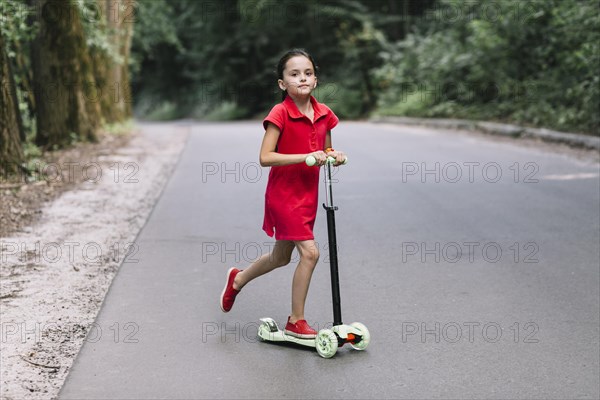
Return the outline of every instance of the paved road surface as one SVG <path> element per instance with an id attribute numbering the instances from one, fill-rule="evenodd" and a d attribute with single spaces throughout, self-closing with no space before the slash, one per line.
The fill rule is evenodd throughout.
<path id="1" fill-rule="evenodd" d="M 364 353 L 343 347 L 333 359 L 322 359 L 313 351 L 256 342 L 258 318 L 269 315 L 283 324 L 289 312 L 293 266 L 282 268 L 246 286 L 230 314 L 222 314 L 217 303 L 226 270 L 233 265 L 244 267 L 259 253 L 268 251 L 273 241 L 261 231 L 264 190 L 269 169 L 260 169 L 257 159 L 262 133 L 258 122 L 190 125 L 191 135 L 175 171 L 137 241 L 137 252 L 124 263 L 113 283 L 86 344 L 82 348 L 61 393 L 62 399 L 241 398 L 599 398 L 599 299 L 600 183 L 598 166 L 559 155 L 485 138 L 417 128 L 345 122 L 334 131 L 334 146 L 349 153 L 350 165 L 338 169 L 334 197 L 340 208 L 337 217 L 344 322 L 361 321 L 371 330 L 372 343 Z M 324 211 L 320 208 L 315 231 L 322 259 L 314 276 L 307 304 L 307 319 L 320 328 L 332 320 Z"/>

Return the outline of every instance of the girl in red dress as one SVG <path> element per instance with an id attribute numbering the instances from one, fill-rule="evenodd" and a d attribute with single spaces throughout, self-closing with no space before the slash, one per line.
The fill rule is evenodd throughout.
<path id="1" fill-rule="evenodd" d="M 226 313 L 232 308 L 236 295 L 250 281 L 290 262 L 292 251 L 297 248 L 300 258 L 292 281 L 292 310 L 285 329 L 285 333 L 302 338 L 314 338 L 317 332 L 308 325 L 304 316 L 304 306 L 312 274 L 319 257 L 319 251 L 314 240 L 313 230 L 317 209 L 320 168 L 307 166 L 304 161 L 308 155 L 314 156 L 318 166 L 323 165 L 328 156 L 335 157 L 337 166 L 345 160 L 344 152 L 331 150 L 331 130 L 340 121 L 330 108 L 316 100 L 311 94 L 317 85 L 316 66 L 312 57 L 305 50 L 295 49 L 287 52 L 280 60 L 277 67 L 279 88 L 283 91 L 283 101 L 275 106 L 263 121 L 265 132 L 260 152 L 260 165 L 271 168 L 265 195 L 265 211 L 263 229 L 269 236 L 275 236 L 276 242 L 271 252 L 263 255 L 246 269 L 231 268 L 227 273 L 226 284 L 221 296 L 221 309 Z"/>

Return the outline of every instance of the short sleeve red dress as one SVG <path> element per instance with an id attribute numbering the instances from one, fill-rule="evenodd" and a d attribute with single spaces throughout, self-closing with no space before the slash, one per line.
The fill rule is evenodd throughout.
<path id="1" fill-rule="evenodd" d="M 286 240 L 297 241 L 314 239 L 313 229 L 317 211 L 319 178 L 320 167 L 309 167 L 303 162 L 295 165 L 277 166 L 272 166 L 269 175 L 265 196 L 265 209 L 263 229 L 269 237 L 275 235 L 275 240 Z M 263 122 L 265 131 L 269 122 L 278 127 L 280 131 L 276 151 L 283 154 L 296 154 L 309 153 L 320 150 L 324 150 L 326 133 L 337 125 L 339 121 L 337 117 L 329 107 L 318 102 L 312 95 L 310 99 L 314 112 L 314 117 L 313 121 L 299 111 L 292 98 L 288 95 L 283 102 L 274 106 Z"/>

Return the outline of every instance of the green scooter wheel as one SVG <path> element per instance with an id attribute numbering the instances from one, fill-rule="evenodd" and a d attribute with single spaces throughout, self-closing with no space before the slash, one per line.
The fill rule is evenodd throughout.
<path id="1" fill-rule="evenodd" d="M 330 358 L 334 356 L 337 351 L 338 347 L 338 341 L 336 336 L 334 332 L 328 329 L 324 329 L 319 331 L 315 339 L 316 349 L 319 355 L 324 358 Z"/>
<path id="2" fill-rule="evenodd" d="M 366 348 L 370 342 L 370 334 L 368 330 L 364 324 L 357 322 L 353 322 L 350 326 L 356 329 L 360 332 L 361 338 L 360 342 L 354 343 L 350 343 L 352 347 L 353 348 L 357 350 L 362 350 L 366 349 Z"/>

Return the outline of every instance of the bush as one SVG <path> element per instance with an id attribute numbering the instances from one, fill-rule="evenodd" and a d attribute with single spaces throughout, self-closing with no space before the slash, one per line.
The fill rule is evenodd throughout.
<path id="1" fill-rule="evenodd" d="M 381 54 L 384 64 L 373 72 L 381 91 L 377 112 L 384 114 L 448 117 L 510 121 L 530 125 L 600 134 L 600 85 L 599 70 L 600 16 L 597 3 L 590 0 L 552 0 L 524 2 L 504 1 L 489 3 L 481 1 L 469 2 L 468 14 L 456 12 L 465 9 L 464 3 L 447 0 L 440 0 L 432 17 L 421 20 L 414 32 L 398 43 L 388 45 Z M 453 19 L 440 17 L 459 15 Z"/>

